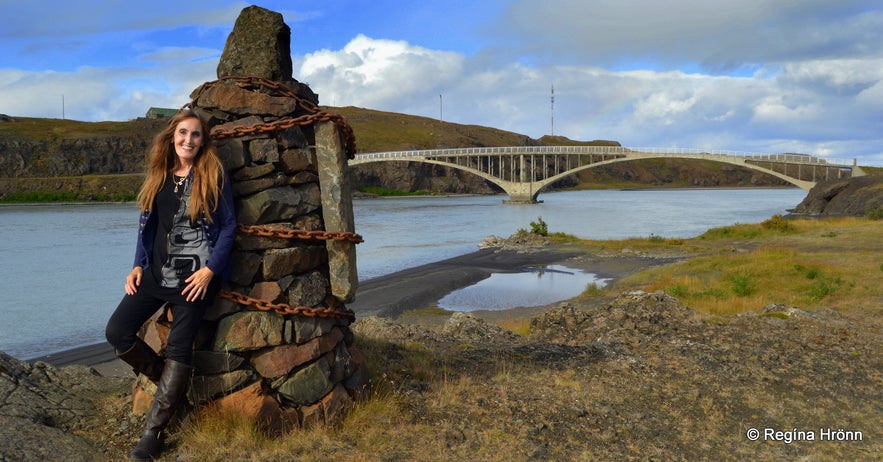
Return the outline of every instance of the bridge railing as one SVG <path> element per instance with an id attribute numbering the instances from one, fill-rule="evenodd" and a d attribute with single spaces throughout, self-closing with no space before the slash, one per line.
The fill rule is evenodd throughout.
<path id="1" fill-rule="evenodd" d="M 824 165 L 836 167 L 856 167 L 856 159 L 838 159 L 799 154 L 787 154 L 765 153 L 731 150 L 692 148 L 666 147 L 634 147 L 612 146 L 511 146 L 509 147 L 483 147 L 380 152 L 358 154 L 355 160 L 427 157 L 454 157 L 459 156 L 521 154 L 547 154 L 551 155 L 584 154 L 642 154 L 669 155 L 722 156 L 740 158 L 749 160 Z"/>

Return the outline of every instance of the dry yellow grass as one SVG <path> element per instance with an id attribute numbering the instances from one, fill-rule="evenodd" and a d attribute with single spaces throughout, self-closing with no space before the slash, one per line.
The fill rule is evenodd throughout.
<path id="1" fill-rule="evenodd" d="M 305 461 L 334 460 L 344 461 L 555 460 L 581 454 L 585 461 L 597 458 L 599 449 L 622 455 L 671 455 L 684 452 L 714 454 L 716 445 L 729 446 L 731 460 L 750 458 L 769 447 L 765 454 L 774 459 L 787 456 L 779 447 L 746 444 L 744 429 L 759 423 L 786 428 L 796 425 L 834 425 L 831 412 L 847 403 L 856 408 L 847 421 L 856 429 L 871 432 L 878 417 L 844 395 L 823 401 L 831 392 L 822 389 L 808 406 L 804 397 L 787 398 L 794 392 L 811 394 L 820 386 L 814 377 L 793 376 L 784 396 L 767 385 L 782 372 L 759 366 L 770 350 L 753 350 L 723 327 L 707 326 L 733 338 L 726 343 L 748 350 L 739 363 L 753 374 L 751 381 L 714 382 L 701 356 L 646 355 L 640 364 L 612 359 L 600 363 L 584 362 L 577 367 L 564 367 L 519 360 L 520 356 L 492 357 L 471 354 L 469 344 L 459 345 L 459 352 L 435 350 L 419 343 L 358 340 L 372 371 L 373 390 L 334 428 L 298 430 L 279 438 L 270 438 L 245 421 L 204 411 L 186 421 L 174 456 L 179 460 Z M 879 318 L 883 297 L 882 222 L 863 219 L 798 220 L 718 228 L 694 239 L 672 240 L 655 238 L 579 243 L 589 251 L 617 253 L 627 248 L 647 254 L 682 255 L 680 263 L 649 269 L 620 280 L 611 288 L 590 288 L 576 300 L 608 296 L 628 289 L 663 290 L 697 310 L 719 315 L 723 326 L 728 315 L 759 310 L 767 304 L 782 303 L 809 310 L 830 308 L 862 317 Z M 635 440 L 620 432 L 651 416 L 675 425 L 664 439 Z M 820 442 L 806 450 L 820 455 L 857 454 L 854 446 Z M 873 364 L 873 350 L 862 346 L 844 356 Z M 501 323 L 511 330 L 527 336 L 530 321 L 513 319 Z M 844 334 L 833 327 L 813 340 L 823 343 Z M 708 346 L 696 342 L 682 345 L 702 354 Z M 549 440 L 555 444 L 525 447 L 525 442 Z M 603 423 L 624 421 L 616 432 Z M 697 385 L 697 373 L 704 372 L 707 385 Z M 588 447 L 583 439 L 589 435 L 598 446 Z M 851 373 L 867 369 L 856 362 Z M 561 421 L 542 420 L 554 416 L 563 416 Z M 432 309 L 422 315 L 441 314 Z"/>
<path id="2" fill-rule="evenodd" d="M 823 307 L 850 312 L 879 312 L 883 293 L 883 222 L 859 218 L 818 219 L 790 219 L 781 229 L 763 224 L 739 225 L 714 229 L 696 238 L 679 243 L 676 247 L 696 256 L 678 263 L 644 271 L 618 281 L 615 289 L 636 288 L 649 291 L 662 290 L 697 310 L 717 314 L 732 314 L 759 310 L 767 304 L 788 304 L 811 310 Z M 666 243 L 654 243 L 636 241 L 612 241 L 605 244 L 606 248 L 631 247 L 650 253 L 664 251 Z"/>

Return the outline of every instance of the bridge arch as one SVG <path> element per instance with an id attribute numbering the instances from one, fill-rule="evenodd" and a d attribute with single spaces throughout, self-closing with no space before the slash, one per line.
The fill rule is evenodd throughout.
<path id="1" fill-rule="evenodd" d="M 850 162 L 801 155 L 747 153 L 731 151 L 709 151 L 686 148 L 629 148 L 617 146 L 526 146 L 522 147 L 497 147 L 388 152 L 360 154 L 350 161 L 349 165 L 385 161 L 404 161 L 428 163 L 456 169 L 474 174 L 501 188 L 509 197 L 508 203 L 536 203 L 538 194 L 550 185 L 575 173 L 592 168 L 615 163 L 657 158 L 673 158 L 711 161 L 725 163 L 747 168 L 779 178 L 807 191 L 815 185 L 818 173 L 823 171 L 825 180 L 834 172 L 839 179 L 846 171 L 850 177 L 864 175 L 854 159 Z M 803 169 L 811 170 L 812 181 L 804 179 Z M 551 167 L 548 156 L 554 160 L 554 174 L 548 174 Z M 566 160 L 566 168 L 559 168 L 559 162 L 562 157 Z M 789 166 L 798 170 L 796 176 L 788 173 Z M 536 169 L 537 157 L 541 158 L 541 169 Z M 778 172 L 774 167 L 784 169 Z"/>
<path id="2" fill-rule="evenodd" d="M 801 180 L 791 176 L 754 164 L 725 159 L 711 159 L 707 157 L 681 156 L 667 156 L 667 158 L 692 159 L 711 160 L 709 161 L 731 164 L 747 168 L 776 177 L 802 189 L 808 192 L 815 184 L 815 182 Z M 636 158 L 626 158 L 622 159 L 613 159 L 582 166 L 569 171 L 555 175 L 543 181 L 544 187 L 550 185 L 575 173 L 593 168 L 616 163 L 638 161 L 642 159 Z M 647 158 L 657 158 L 660 156 L 652 157 L 648 156 Z"/>

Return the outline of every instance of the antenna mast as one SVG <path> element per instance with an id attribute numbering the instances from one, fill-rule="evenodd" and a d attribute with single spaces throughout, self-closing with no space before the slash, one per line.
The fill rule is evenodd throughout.
<path id="1" fill-rule="evenodd" d="M 552 84 L 551 87 L 551 99 L 550 97 L 551 103 L 551 136 L 554 136 L 554 99 L 555 101 L 554 92 L 554 84 Z"/>

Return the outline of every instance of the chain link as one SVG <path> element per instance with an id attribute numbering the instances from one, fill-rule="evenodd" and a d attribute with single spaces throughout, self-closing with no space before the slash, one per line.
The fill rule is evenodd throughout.
<path id="1" fill-rule="evenodd" d="M 237 230 L 241 233 L 257 235 L 263 237 L 272 237 L 288 239 L 313 240 L 322 240 L 347 241 L 355 243 L 360 243 L 364 242 L 362 236 L 356 233 L 325 231 L 321 230 L 311 231 L 292 229 L 274 228 L 258 225 L 247 225 L 239 224 Z"/>
<path id="2" fill-rule="evenodd" d="M 287 303 L 275 304 L 268 301 L 255 298 L 236 292 L 221 290 L 217 295 L 231 300 L 239 304 L 250 306 L 263 311 L 274 311 L 282 315 L 293 315 L 309 317 L 334 318 L 342 318 L 354 323 L 356 315 L 351 310 L 328 307 L 309 307 L 301 306 L 293 307 Z M 296 230 L 275 228 L 258 225 L 247 225 L 239 224 L 236 230 L 242 233 L 253 234 L 264 237 L 274 237 L 291 239 L 348 241 L 356 243 L 364 242 L 360 234 L 345 232 L 315 231 Z"/>
<path id="3" fill-rule="evenodd" d="M 255 76 L 232 76 L 203 84 L 198 90 L 192 101 L 184 107 L 194 107 L 198 99 L 204 91 L 219 83 L 232 81 L 243 86 L 261 86 L 283 96 L 295 99 L 300 107 L 310 113 L 297 117 L 287 117 L 276 121 L 226 129 L 215 128 L 210 132 L 213 138 L 220 139 L 275 132 L 299 126 L 311 125 L 317 122 L 334 122 L 343 134 L 344 149 L 349 159 L 353 159 L 356 152 L 355 136 L 352 128 L 343 116 L 327 113 L 310 101 L 298 96 L 296 92 L 282 83 L 272 81 Z M 355 322 L 355 315 L 352 310 L 329 307 L 317 307 L 293 306 L 283 303 L 276 304 L 232 291 L 220 290 L 217 295 L 239 304 L 250 306 L 262 311 L 274 311 L 281 315 L 291 315 L 326 318 L 340 318 Z M 312 231 L 280 229 L 263 226 L 239 224 L 238 232 L 258 235 L 264 237 L 275 237 L 291 239 L 348 241 L 360 244 L 363 240 L 359 234 L 346 232 Z"/>
<path id="4" fill-rule="evenodd" d="M 219 290 L 218 296 L 228 299 L 238 304 L 250 306 L 262 311 L 274 311 L 281 315 L 292 315 L 308 317 L 329 318 L 338 318 L 345 319 L 351 322 L 355 322 L 355 314 L 352 310 L 327 307 L 314 307 L 298 306 L 294 307 L 288 304 L 284 303 L 275 304 L 270 302 L 252 297 L 236 292 L 224 290 Z"/>
<path id="5" fill-rule="evenodd" d="M 293 90 L 282 83 L 268 80 L 257 76 L 232 76 L 214 81 L 204 83 L 198 90 L 192 101 L 185 106 L 194 107 L 201 94 L 216 84 L 228 81 L 232 81 L 245 86 L 260 86 L 276 92 L 282 96 L 295 99 L 300 107 L 306 110 L 309 114 L 293 118 L 283 118 L 276 121 L 237 127 L 231 129 L 213 128 L 211 134 L 213 138 L 218 139 L 241 137 L 253 134 L 261 134 L 284 130 L 298 126 L 312 125 L 317 122 L 332 122 L 336 124 L 343 134 L 344 150 L 348 159 L 353 159 L 356 152 L 355 136 L 352 128 L 343 116 L 329 113 L 322 110 L 312 102 L 301 97 Z"/>

